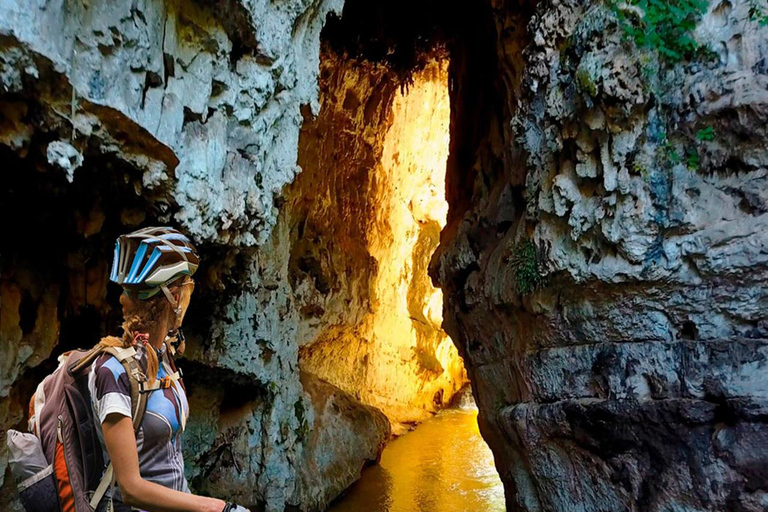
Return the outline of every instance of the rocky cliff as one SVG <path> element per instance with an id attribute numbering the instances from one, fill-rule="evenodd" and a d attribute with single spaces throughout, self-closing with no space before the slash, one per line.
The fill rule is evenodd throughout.
<path id="1" fill-rule="evenodd" d="M 0 200 L 3 233 L 0 331 L 0 426 L 23 427 L 25 402 L 62 351 L 92 344 L 119 325 L 118 293 L 106 280 L 114 237 L 142 225 L 173 223 L 194 237 L 204 262 L 190 314 L 185 373 L 194 414 L 185 437 L 187 472 L 193 488 L 268 510 L 319 510 L 355 480 L 364 464 L 376 460 L 392 429 L 424 418 L 445 403 L 465 379 L 461 354 L 480 410 L 481 431 L 494 452 L 511 510 L 763 510 L 767 507 L 766 400 L 768 154 L 764 142 L 768 99 L 766 10 L 754 0 L 595 1 L 374 2 L 347 0 L 341 22 L 326 15 L 341 12 L 342 0 L 125 0 L 0 2 L 0 153 L 6 166 Z M 7 470 L 0 495 L 0 509 L 17 511 Z M 429 271 L 445 294 L 442 316 L 439 293 L 423 274 L 440 237 Z M 447 153 L 445 184 L 438 176 Z"/>
<path id="2" fill-rule="evenodd" d="M 322 53 L 321 94 L 324 103 L 318 118 L 306 122 L 302 133 L 299 159 L 303 172 L 288 190 L 286 209 L 292 220 L 294 242 L 290 266 L 295 298 L 300 307 L 301 366 L 386 413 L 398 433 L 445 405 L 466 381 L 463 365 L 455 347 L 442 329 L 442 293 L 431 284 L 426 271 L 448 213 L 444 189 L 445 164 L 448 148 L 449 109 L 446 60 L 433 60 L 411 75 L 412 84 L 406 89 L 388 65 L 338 55 L 328 47 Z"/>
<path id="3" fill-rule="evenodd" d="M 768 46 L 762 11 L 751 2 L 717 0 L 710 2 L 544 2 L 532 8 L 494 1 L 495 40 L 482 42 L 499 56 L 486 64 L 487 74 L 498 76 L 494 86 L 477 82 L 469 57 L 455 61 L 463 87 L 487 90 L 495 115 L 457 110 L 454 123 L 482 123 L 478 136 L 457 147 L 448 178 L 473 185 L 469 195 L 454 185 L 452 203 L 459 206 L 431 268 L 446 292 L 446 329 L 461 348 L 480 409 L 482 431 L 494 452 L 505 486 L 509 510 L 764 510 L 768 502 L 766 436 L 766 318 L 768 268 L 765 123 L 768 95 L 765 59 Z"/>

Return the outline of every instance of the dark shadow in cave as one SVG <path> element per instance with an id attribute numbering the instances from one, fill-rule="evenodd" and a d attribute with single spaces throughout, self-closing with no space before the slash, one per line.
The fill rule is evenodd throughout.
<path id="1" fill-rule="evenodd" d="M 47 162 L 45 149 L 55 136 L 38 130 L 23 156 L 0 144 L 0 158 L 4 163 L 4 186 L 0 193 L 0 214 L 5 219 L 3 236 L 6 241 L 0 250 L 0 276 L 3 288 L 3 315 L 11 315 L 10 289 L 19 289 L 21 296 L 18 311 L 22 340 L 2 340 L 5 354 L 15 353 L 18 347 L 5 347 L 6 341 L 39 348 L 36 353 L 48 354 L 43 360 L 32 360 L 12 389 L 12 400 L 25 405 L 39 382 L 57 368 L 59 356 L 66 351 L 94 346 L 105 334 L 120 335 L 122 319 L 119 287 L 107 281 L 115 240 L 121 234 L 146 226 L 168 224 L 174 207 L 165 201 L 172 193 L 161 187 L 151 190 L 142 187 L 142 172 L 97 148 L 85 151 L 84 165 L 76 170 L 70 183 L 65 172 Z M 204 275 L 198 277 L 196 295 L 189 312 L 191 331 L 207 332 L 209 315 L 217 293 L 209 289 Z M 202 243 L 198 248 L 203 261 L 217 262 L 238 270 L 239 255 L 227 256 L 225 250 Z M 227 386 L 257 397 L 264 392 L 228 373 L 219 379 Z M 194 363 L 182 360 L 180 367 L 190 367 L 184 381 L 193 389 L 206 378 Z M 219 278 L 232 286 L 240 277 L 223 273 Z M 25 430 L 25 417 L 14 427 Z M 30 103 L 31 116 L 36 104 Z M 46 308 L 46 300 L 54 305 Z"/>

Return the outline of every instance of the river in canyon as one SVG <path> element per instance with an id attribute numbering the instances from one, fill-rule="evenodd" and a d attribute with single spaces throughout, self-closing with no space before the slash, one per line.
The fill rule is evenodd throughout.
<path id="1" fill-rule="evenodd" d="M 492 453 L 480 435 L 477 423 L 477 410 L 473 408 L 455 408 L 442 411 L 410 432 L 392 441 L 383 451 L 380 463 L 365 469 L 360 480 L 356 483 L 327 510 L 330 512 L 492 512 L 505 510 L 503 487 L 495 468 Z"/>

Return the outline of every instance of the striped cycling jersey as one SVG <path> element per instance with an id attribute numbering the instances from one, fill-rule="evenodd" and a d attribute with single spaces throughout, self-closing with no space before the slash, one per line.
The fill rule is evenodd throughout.
<path id="1" fill-rule="evenodd" d="M 174 386 L 150 392 L 146 410 L 137 437 L 137 447 L 141 477 L 147 480 L 181 492 L 190 492 L 184 474 L 184 464 L 181 449 L 181 435 L 189 413 L 189 408 L 186 395 L 180 383 L 176 382 Z M 105 445 L 101 426 L 109 414 L 119 414 L 131 418 L 131 398 L 129 377 L 121 363 L 110 354 L 103 354 L 94 361 L 89 372 L 88 383 L 92 406 L 98 425 L 98 434 L 104 454 L 105 466 L 109 463 L 109 457 Z M 145 371 L 147 367 L 146 350 L 156 350 L 160 363 L 156 377 L 160 379 L 173 373 L 165 350 L 158 350 L 151 346 L 138 345 L 136 349 L 136 357 L 140 367 Z M 120 499 L 119 488 L 115 487 L 114 499 Z"/>

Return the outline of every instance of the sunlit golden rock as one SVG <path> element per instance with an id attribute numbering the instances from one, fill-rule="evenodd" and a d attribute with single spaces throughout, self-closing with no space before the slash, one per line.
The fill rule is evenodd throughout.
<path id="1" fill-rule="evenodd" d="M 458 351 L 442 329 L 442 293 L 433 287 L 426 270 L 446 220 L 448 207 L 445 197 L 445 168 L 448 152 L 450 111 L 447 84 L 447 62 L 435 61 L 414 75 L 411 87 L 400 89 L 385 67 L 347 60 L 342 67 L 330 53 L 321 66 L 321 96 L 324 100 L 319 117 L 304 127 L 300 163 L 304 170 L 292 187 L 295 248 L 292 258 L 296 291 L 303 304 L 301 366 L 384 412 L 393 423 L 395 432 L 402 432 L 402 423 L 420 422 L 444 404 L 467 380 Z"/>

